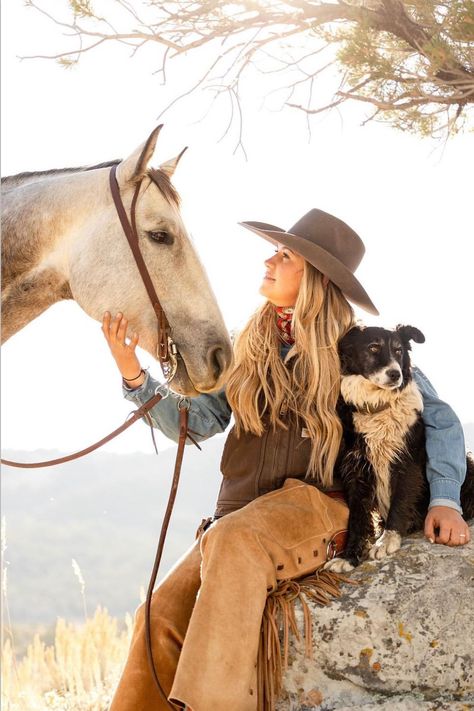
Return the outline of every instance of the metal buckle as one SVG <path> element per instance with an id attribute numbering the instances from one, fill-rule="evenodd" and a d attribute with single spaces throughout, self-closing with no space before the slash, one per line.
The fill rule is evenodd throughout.
<path id="1" fill-rule="evenodd" d="M 327 561 L 331 560 L 336 557 L 337 553 L 337 547 L 333 537 L 328 543 L 326 551 L 326 559 Z"/>
<path id="2" fill-rule="evenodd" d="M 191 404 L 189 400 L 190 399 L 185 396 L 183 396 L 179 398 L 177 405 L 178 410 L 185 409 L 189 411 Z"/>
<path id="3" fill-rule="evenodd" d="M 160 394 L 162 393 L 159 393 L 160 388 L 166 388 L 166 393 L 162 396 L 162 400 L 165 400 L 170 394 L 170 389 L 169 384 L 166 380 L 166 382 L 162 384 L 160 384 L 155 388 L 154 395 Z"/>
<path id="4" fill-rule="evenodd" d="M 171 382 L 171 381 L 175 376 L 177 371 L 178 363 L 178 351 L 176 345 L 170 336 L 168 336 L 168 347 L 169 359 L 166 361 L 161 361 L 161 365 L 164 377 L 167 383 Z"/>

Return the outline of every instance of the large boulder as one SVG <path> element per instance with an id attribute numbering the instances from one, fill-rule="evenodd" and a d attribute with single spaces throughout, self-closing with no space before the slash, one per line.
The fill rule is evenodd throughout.
<path id="1" fill-rule="evenodd" d="M 277 711 L 341 710 L 439 711 L 443 709 L 458 711 L 474 708 L 474 584 L 474 525 L 470 525 L 473 542 L 457 548 L 431 544 L 420 534 L 405 538 L 399 551 L 383 561 L 366 562 L 349 575 L 358 585 L 343 584 L 341 597 L 326 607 L 311 605 L 313 621 L 313 659 L 304 658 L 304 645 L 293 638 L 290 645 L 289 665 L 284 678 L 284 692 L 277 705 Z M 302 629 L 302 611 L 297 609 L 296 616 Z"/>

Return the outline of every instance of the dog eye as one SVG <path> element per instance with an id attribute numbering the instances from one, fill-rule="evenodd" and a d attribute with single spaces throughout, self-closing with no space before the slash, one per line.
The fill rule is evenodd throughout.
<path id="1" fill-rule="evenodd" d="M 368 346 L 369 350 L 373 353 L 378 353 L 380 350 L 380 345 L 378 344 L 372 344 Z"/>
<path id="2" fill-rule="evenodd" d="M 167 244 L 169 245 L 173 243 L 173 238 L 168 232 L 164 231 L 148 231 L 148 235 L 152 240 L 161 244 Z"/>
<path id="3" fill-rule="evenodd" d="M 403 352 L 402 348 L 400 347 L 395 349 L 395 353 L 398 355 L 401 355 Z"/>

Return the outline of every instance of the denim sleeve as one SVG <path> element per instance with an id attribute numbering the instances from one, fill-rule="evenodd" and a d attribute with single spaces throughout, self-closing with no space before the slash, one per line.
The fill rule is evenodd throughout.
<path id="1" fill-rule="evenodd" d="M 143 384 L 137 388 L 130 389 L 123 385 L 123 391 L 125 398 L 141 406 L 154 395 L 156 390 L 164 396 L 149 412 L 152 424 L 172 440 L 177 442 L 179 438 L 179 406 L 187 406 L 189 410 L 188 429 L 196 441 L 203 441 L 218 433 L 224 432 L 229 423 L 232 413 L 225 394 L 225 389 L 209 394 L 202 394 L 193 398 L 187 398 L 168 390 L 167 385 L 162 385 L 146 372 Z M 187 444 L 192 443 L 188 439 Z"/>
<path id="2" fill-rule="evenodd" d="M 460 504 L 460 489 L 466 474 L 466 454 L 463 430 L 460 421 L 450 406 L 440 399 L 431 383 L 423 373 L 417 368 L 413 368 L 413 377 L 423 397 L 424 409 L 422 415 L 425 426 L 427 461 L 426 473 L 430 488 L 431 498 L 430 507 L 437 505 L 448 506 L 462 512 Z"/>

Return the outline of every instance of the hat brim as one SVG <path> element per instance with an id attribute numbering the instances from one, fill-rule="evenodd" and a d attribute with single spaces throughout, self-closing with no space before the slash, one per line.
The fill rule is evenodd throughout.
<path id="1" fill-rule="evenodd" d="M 365 290 L 350 270 L 334 256 L 308 239 L 288 232 L 276 226 L 266 223 L 251 221 L 239 222 L 239 224 L 275 245 L 282 244 L 300 255 L 329 278 L 332 282 L 338 286 L 349 301 L 374 315 L 380 314 Z"/>

